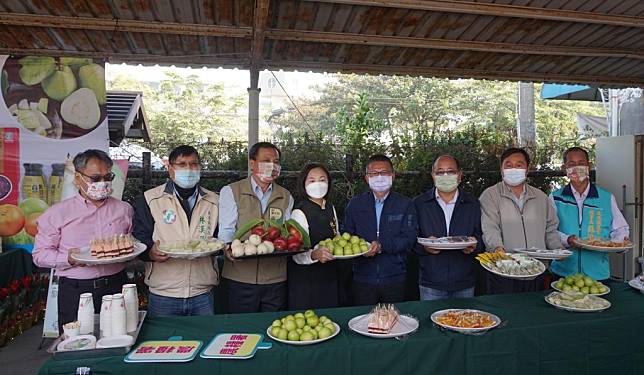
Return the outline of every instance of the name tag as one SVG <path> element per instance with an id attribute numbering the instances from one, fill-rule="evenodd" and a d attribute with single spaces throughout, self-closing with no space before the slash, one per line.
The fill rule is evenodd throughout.
<path id="1" fill-rule="evenodd" d="M 278 221 L 282 219 L 283 217 L 283 212 L 282 210 L 278 208 L 270 207 L 269 210 L 269 219 Z"/>

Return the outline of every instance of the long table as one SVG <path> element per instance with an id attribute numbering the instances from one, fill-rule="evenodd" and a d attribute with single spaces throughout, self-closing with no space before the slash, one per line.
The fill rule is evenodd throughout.
<path id="1" fill-rule="evenodd" d="M 41 369 L 39 374 L 75 374 L 77 366 L 89 366 L 92 374 L 243 374 L 358 375 L 397 374 L 605 374 L 644 374 L 644 295 L 624 284 L 616 284 L 605 298 L 612 302 L 611 309 L 598 313 L 573 313 L 555 309 L 544 301 L 545 292 L 484 296 L 468 299 L 402 303 L 397 305 L 401 313 L 415 315 L 420 321 L 420 330 L 404 339 L 374 339 L 361 336 L 350 331 L 346 324 L 353 316 L 369 312 L 369 306 L 318 310 L 317 314 L 324 314 L 339 324 L 342 330 L 339 335 L 329 341 L 315 345 L 299 347 L 274 343 L 272 349 L 258 351 L 252 360 L 209 360 L 198 358 L 189 363 L 125 364 L 122 356 L 67 361 L 50 358 Z M 274 319 L 281 317 L 286 313 L 261 313 L 200 317 L 154 318 L 146 321 L 138 340 L 163 339 L 177 335 L 187 339 L 201 339 L 206 345 L 217 333 L 263 333 Z M 476 308 L 497 314 L 506 324 L 481 336 L 473 336 L 439 330 L 429 319 L 431 312 L 448 308 Z"/>

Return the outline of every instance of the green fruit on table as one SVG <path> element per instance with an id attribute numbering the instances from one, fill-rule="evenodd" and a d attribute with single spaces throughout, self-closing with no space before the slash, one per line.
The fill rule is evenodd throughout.
<path id="1" fill-rule="evenodd" d="M 272 327 L 271 331 L 271 335 L 275 337 L 279 337 L 280 331 L 281 331 L 281 327 Z"/>
<path id="2" fill-rule="evenodd" d="M 287 315 L 286 318 L 286 320 L 295 320 L 295 317 L 292 315 Z"/>
<path id="3" fill-rule="evenodd" d="M 347 242 L 348 244 L 347 240 L 343 239 L 341 239 L 336 243 L 340 246 L 344 248 L 345 246 L 346 248 Z"/>
<path id="4" fill-rule="evenodd" d="M 309 331 L 306 331 L 302 333 L 299 338 L 300 341 L 313 341 L 314 339 L 314 338 L 313 334 Z"/>
<path id="5" fill-rule="evenodd" d="M 312 328 L 314 328 L 319 324 L 319 320 L 318 317 L 313 315 L 314 316 L 311 316 L 307 317 L 306 322 L 306 324 Z"/>
<path id="6" fill-rule="evenodd" d="M 281 327 L 282 324 L 280 320 L 274 320 L 272 324 L 272 327 Z"/>
<path id="7" fill-rule="evenodd" d="M 284 326 L 285 329 L 290 332 L 296 330 L 298 327 L 295 321 L 293 320 L 287 320 Z"/>
<path id="8" fill-rule="evenodd" d="M 280 329 L 277 336 L 276 337 L 281 340 L 287 340 L 288 336 L 288 332 L 286 329 L 282 328 L 280 328 Z"/>
<path id="9" fill-rule="evenodd" d="M 329 329 L 332 335 L 335 331 L 335 325 L 332 323 L 327 323 L 326 325 L 325 323 L 325 328 Z"/>
<path id="10" fill-rule="evenodd" d="M 342 238 L 347 241 L 349 241 L 351 238 L 351 234 L 350 234 L 346 232 L 342 234 Z"/>
<path id="11" fill-rule="evenodd" d="M 296 332 L 299 334 L 297 335 L 300 335 L 304 332 L 303 329 L 299 328 L 297 330 L 296 328 Z"/>
<path id="12" fill-rule="evenodd" d="M 589 288 L 590 295 L 591 294 L 599 294 L 600 292 L 598 287 L 594 285 Z"/>
<path id="13" fill-rule="evenodd" d="M 572 291 L 572 287 L 569 285 L 568 284 L 564 284 L 563 288 L 561 289 L 565 292 L 568 292 Z"/>
<path id="14" fill-rule="evenodd" d="M 293 317 L 298 318 L 303 318 L 305 317 L 303 313 L 300 312 L 293 315 L 295 316 Z"/>
<path id="15" fill-rule="evenodd" d="M 585 294 L 589 294 L 590 292 L 590 290 L 588 286 L 585 286 L 581 288 L 580 287 L 580 291 Z"/>
<path id="16" fill-rule="evenodd" d="M 321 329 L 320 330 L 318 333 L 319 338 L 322 339 L 327 338 L 331 336 L 333 332 L 329 329 L 329 328 L 325 327 Z"/>
<path id="17" fill-rule="evenodd" d="M 304 313 L 304 317 L 309 318 L 307 317 L 315 316 L 315 312 L 312 310 L 306 310 Z"/>
<path id="18" fill-rule="evenodd" d="M 303 328 L 306 324 L 306 320 L 302 317 L 296 317 L 295 320 L 295 322 L 297 326 L 297 328 Z"/>
<path id="19" fill-rule="evenodd" d="M 312 328 L 309 326 L 307 325 L 303 327 L 303 331 L 310 331 Z"/>
<path id="20" fill-rule="evenodd" d="M 578 286 L 576 287 L 581 288 L 585 286 L 585 284 L 584 280 L 580 278 L 575 281 L 575 286 Z"/>
<path id="21" fill-rule="evenodd" d="M 360 249 L 361 253 L 367 252 L 369 247 L 367 246 L 369 245 L 363 244 L 361 246 L 360 244 Z"/>
<path id="22" fill-rule="evenodd" d="M 353 244 L 358 244 L 360 243 L 360 239 L 359 237 L 354 235 L 350 237 L 350 242 Z"/>
<path id="23" fill-rule="evenodd" d="M 343 249 L 338 247 L 333 250 L 333 255 L 336 256 L 343 256 L 344 254 Z"/>
<path id="24" fill-rule="evenodd" d="M 307 331 L 310 332 L 313 336 L 313 340 L 317 340 L 318 338 L 318 332 L 314 329 L 309 330 L 311 331 Z"/>
<path id="25" fill-rule="evenodd" d="M 565 284 L 572 286 L 574 283 L 574 278 L 571 276 L 567 276 L 565 279 Z"/>
<path id="26" fill-rule="evenodd" d="M 297 331 L 290 331 L 288 334 L 287 339 L 290 341 L 299 341 L 300 339 L 300 333 L 299 335 Z"/>
<path id="27" fill-rule="evenodd" d="M 563 290 L 564 285 L 563 281 L 559 280 L 561 281 L 556 282 L 555 284 L 555 288 L 561 290 Z"/>
<path id="28" fill-rule="evenodd" d="M 318 326 L 315 326 L 314 330 L 318 332 L 323 328 L 324 328 L 324 326 L 320 324 L 316 325 Z"/>
<path id="29" fill-rule="evenodd" d="M 578 292 L 580 292 L 580 288 L 576 285 L 574 285 L 573 287 L 572 285 L 572 290 Z"/>
<path id="30" fill-rule="evenodd" d="M 585 286 L 589 287 L 593 285 L 594 283 L 594 282 L 591 277 L 586 276 L 583 278 Z"/>

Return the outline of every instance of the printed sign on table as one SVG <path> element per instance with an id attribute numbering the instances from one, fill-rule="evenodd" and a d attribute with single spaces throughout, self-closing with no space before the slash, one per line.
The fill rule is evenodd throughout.
<path id="1" fill-rule="evenodd" d="M 201 353 L 201 358 L 222 359 L 245 359 L 253 357 L 258 349 L 270 349 L 273 344 L 263 342 L 263 335 L 259 334 L 233 333 L 224 333 L 216 336 Z"/>
<path id="2" fill-rule="evenodd" d="M 127 355 L 124 360 L 129 363 L 138 362 L 188 362 L 194 359 L 202 345 L 202 341 L 192 340 L 165 340 L 161 341 L 147 341 L 142 343 Z"/>

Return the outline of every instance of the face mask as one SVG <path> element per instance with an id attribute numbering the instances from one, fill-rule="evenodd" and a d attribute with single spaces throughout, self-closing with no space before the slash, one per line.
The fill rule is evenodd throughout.
<path id="1" fill-rule="evenodd" d="M 102 181 L 100 182 L 91 182 L 87 183 L 87 187 L 84 191 L 87 196 L 92 200 L 97 201 L 101 201 L 107 199 L 110 195 L 112 191 L 112 181 Z"/>
<path id="2" fill-rule="evenodd" d="M 392 176 L 375 176 L 373 177 L 369 177 L 369 186 L 372 191 L 379 193 L 385 192 L 391 189 L 393 179 Z"/>
<path id="3" fill-rule="evenodd" d="M 327 194 L 328 190 L 328 184 L 325 182 L 313 182 L 315 183 L 311 183 L 305 187 L 306 193 L 311 197 L 316 199 L 320 199 L 322 198 Z"/>
<path id="4" fill-rule="evenodd" d="M 526 175 L 527 169 L 508 168 L 503 170 L 503 181 L 508 185 L 513 187 L 522 184 L 526 179 Z"/>
<path id="5" fill-rule="evenodd" d="M 587 166 L 574 166 L 576 167 L 567 168 L 566 171 L 567 175 L 569 179 L 574 180 L 576 179 L 581 182 L 587 179 L 589 175 L 589 167 Z M 577 176 L 572 176 L 575 175 Z"/>
<path id="6" fill-rule="evenodd" d="M 459 184 L 458 179 L 458 175 L 438 175 L 434 176 L 434 183 L 436 187 L 440 192 L 447 193 L 451 192 L 457 189 Z"/>
<path id="7" fill-rule="evenodd" d="M 187 170 L 175 170 L 175 174 L 174 183 L 180 187 L 186 189 L 192 188 L 197 185 L 200 179 L 200 170 L 195 170 L 189 169 Z"/>
<path id="8" fill-rule="evenodd" d="M 270 183 L 277 177 L 278 177 L 282 167 L 278 164 L 270 162 L 258 162 L 258 172 L 256 175 L 262 182 L 266 183 Z M 273 171 L 277 171 L 277 176 L 273 177 Z"/>

